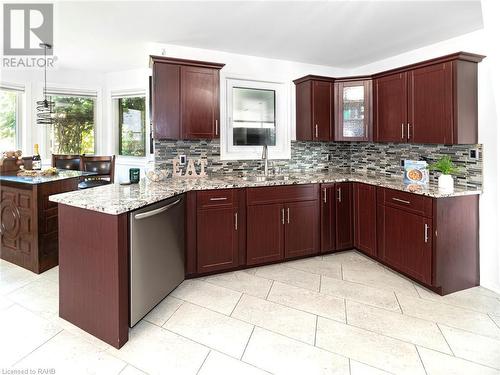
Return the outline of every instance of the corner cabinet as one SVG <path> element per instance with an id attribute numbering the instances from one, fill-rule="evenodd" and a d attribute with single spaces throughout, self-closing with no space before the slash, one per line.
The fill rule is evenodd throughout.
<path id="1" fill-rule="evenodd" d="M 353 183 L 353 210 L 354 232 L 354 247 L 366 254 L 373 257 L 377 257 L 377 240 L 376 219 L 377 211 L 376 186 L 360 183 Z"/>
<path id="2" fill-rule="evenodd" d="M 370 141 L 373 139 L 372 132 L 372 79 L 358 79 L 356 80 L 345 80 L 335 81 L 334 87 L 335 127 L 334 137 L 335 141 Z"/>
<path id="3" fill-rule="evenodd" d="M 151 56 L 151 61 L 153 73 L 152 86 L 152 106 L 153 112 L 152 116 L 155 139 L 171 139 L 175 140 L 206 139 L 218 138 L 220 134 L 219 105 L 219 71 L 225 64 L 170 58 L 158 56 Z"/>
<path id="4" fill-rule="evenodd" d="M 481 61 L 483 56 L 466 53 L 457 53 L 440 58 L 378 74 L 374 77 L 374 101 L 375 141 L 380 142 L 390 142 L 428 144 L 475 144 L 478 140 L 478 90 L 477 63 Z"/>
<path id="5" fill-rule="evenodd" d="M 306 76 L 294 81 L 296 88 L 296 140 L 301 141 L 328 141 L 333 140 L 333 79 L 328 77 L 314 76 Z"/>

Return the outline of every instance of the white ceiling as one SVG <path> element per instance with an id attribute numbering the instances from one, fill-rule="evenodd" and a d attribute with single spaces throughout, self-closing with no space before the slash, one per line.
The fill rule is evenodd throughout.
<path id="1" fill-rule="evenodd" d="M 147 66 L 148 61 L 145 50 L 146 44 L 151 42 L 180 45 L 345 68 L 352 68 L 482 28 L 481 1 L 391 1 L 269 2 L 263 1 L 247 2 L 161 2 L 141 1 L 119 2 L 85 2 L 59 2 L 55 4 L 55 32 L 54 51 L 59 59 L 59 66 L 68 68 L 105 71 L 114 71 Z"/>

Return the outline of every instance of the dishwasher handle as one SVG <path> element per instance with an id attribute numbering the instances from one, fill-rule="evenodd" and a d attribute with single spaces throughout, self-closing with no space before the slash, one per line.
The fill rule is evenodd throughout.
<path id="1" fill-rule="evenodd" d="M 179 203 L 182 199 L 177 199 L 176 201 L 165 206 L 157 209 L 142 213 L 141 213 L 134 215 L 134 219 L 139 220 L 151 217 L 164 212 L 168 210 Z"/>

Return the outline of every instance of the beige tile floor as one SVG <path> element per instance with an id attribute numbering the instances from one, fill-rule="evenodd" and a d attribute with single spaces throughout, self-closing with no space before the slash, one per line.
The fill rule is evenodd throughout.
<path id="1" fill-rule="evenodd" d="M 353 374 L 500 374 L 500 295 L 480 287 L 441 297 L 419 286 L 355 251 L 335 254 L 186 281 L 131 330 L 129 342 L 120 350 L 116 350 L 58 317 L 58 268 L 36 275 L 0 260 L 0 373 L 14 369 L 56 369 L 56 375 L 69 374 L 170 374 Z"/>

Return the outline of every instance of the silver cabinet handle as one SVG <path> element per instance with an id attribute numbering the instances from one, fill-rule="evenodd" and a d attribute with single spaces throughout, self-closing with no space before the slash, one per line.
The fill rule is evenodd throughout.
<path id="1" fill-rule="evenodd" d="M 235 218 L 235 229 L 237 232 L 238 228 L 238 214 L 237 212 L 234 214 Z"/>
<path id="2" fill-rule="evenodd" d="M 157 209 L 142 213 L 136 214 L 134 215 L 134 219 L 139 220 L 147 218 L 164 212 L 168 210 L 179 203 L 182 199 L 179 199 L 174 202 L 163 207 L 161 207 Z"/>
<path id="3" fill-rule="evenodd" d="M 218 135 L 218 121 L 216 118 L 215 123 L 215 135 Z"/>
<path id="4" fill-rule="evenodd" d="M 424 242 L 427 243 L 428 241 L 428 231 L 429 227 L 428 224 L 425 224 L 424 227 Z"/>
<path id="5" fill-rule="evenodd" d="M 410 140 L 410 125 L 408 122 L 407 127 L 407 139 Z"/>
<path id="6" fill-rule="evenodd" d="M 327 203 L 327 190 L 325 187 L 323 190 L 323 199 L 324 203 Z"/>
<path id="7" fill-rule="evenodd" d="M 342 202 L 342 195 L 340 186 L 337 190 L 338 197 L 338 201 L 341 202 Z"/>
<path id="8" fill-rule="evenodd" d="M 209 199 L 211 200 L 209 201 L 223 201 L 229 199 L 226 197 L 214 197 Z"/>
<path id="9" fill-rule="evenodd" d="M 316 123 L 315 128 L 315 137 L 318 138 L 318 126 Z"/>
<path id="10" fill-rule="evenodd" d="M 404 125 L 402 122 L 401 127 L 401 138 L 404 139 Z"/>
<path id="11" fill-rule="evenodd" d="M 404 200 L 398 198 L 394 198 L 393 196 L 392 200 L 395 201 L 406 204 L 410 204 L 412 202 Z"/>
<path id="12" fill-rule="evenodd" d="M 287 224 L 291 223 L 290 222 L 290 210 L 291 209 L 287 208 Z"/>
<path id="13" fill-rule="evenodd" d="M 283 207 L 281 210 L 281 221 L 283 225 L 285 223 L 284 212 L 285 211 Z"/>

